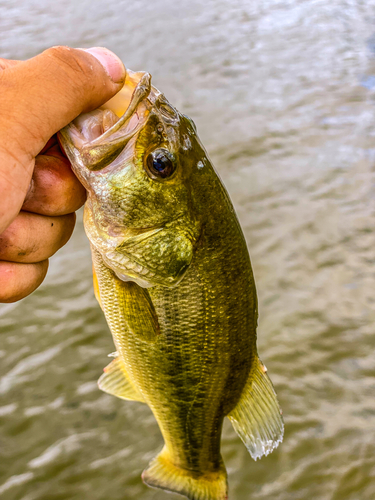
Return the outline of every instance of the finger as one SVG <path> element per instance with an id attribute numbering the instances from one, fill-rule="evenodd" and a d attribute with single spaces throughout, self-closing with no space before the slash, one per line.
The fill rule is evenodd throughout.
<path id="1" fill-rule="evenodd" d="M 51 148 L 55 145 L 58 144 L 57 136 L 55 135 L 53 135 L 47 142 L 46 144 L 40 152 L 39 154 L 43 154 L 45 153 Z"/>
<path id="2" fill-rule="evenodd" d="M 54 47 L 27 61 L 22 61 L 0 72 L 0 133 L 1 137 L 0 152 L 0 232 L 4 229 L 19 212 L 29 185 L 34 165 L 34 158 L 42 149 L 50 137 L 84 111 L 95 109 L 108 100 L 121 89 L 125 76 L 125 70 L 120 60 L 112 53 L 104 49 L 89 49 L 91 53 L 82 50 L 65 47 Z"/>
<path id="3" fill-rule="evenodd" d="M 111 52 L 105 49 L 87 49 L 92 52 L 66 47 L 54 47 L 33 58 L 19 63 L 1 72 L 0 84 L 3 91 L 0 99 L 3 121 L 7 123 L 8 136 L 17 147 L 34 156 L 41 150 L 50 137 L 84 111 L 95 109 L 108 100 L 121 89 L 125 76 L 125 68 L 119 59 Z M 14 140 L 11 136 L 16 130 L 18 135 Z"/>
<path id="4" fill-rule="evenodd" d="M 63 156 L 58 145 L 53 146 L 46 154 L 37 156 L 31 184 L 23 205 L 22 210 L 39 214 L 53 216 L 65 215 L 76 211 L 83 205 L 86 199 L 86 191 L 71 170 L 69 161 Z"/>
<path id="5" fill-rule="evenodd" d="M 11 67 L 14 66 L 20 62 L 20 61 L 15 60 L 11 60 L 0 58 L 0 70 L 3 70 Z"/>
<path id="6" fill-rule="evenodd" d="M 8 303 L 17 301 L 25 297 L 34 291 L 43 281 L 47 272 L 48 266 L 48 261 L 45 261 L 33 264 L 24 264 L 9 262 L 0 262 L 0 303 Z"/>
<path id="7" fill-rule="evenodd" d="M 58 217 L 49 217 L 25 212 L 21 212 L 12 223 L 0 236 L 0 260 L 23 263 L 36 263 L 44 260 L 50 257 L 69 240 L 74 228 L 75 220 L 75 214 L 70 214 Z"/>

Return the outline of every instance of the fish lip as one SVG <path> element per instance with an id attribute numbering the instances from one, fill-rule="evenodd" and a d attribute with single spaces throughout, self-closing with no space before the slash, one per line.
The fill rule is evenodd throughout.
<path id="1" fill-rule="evenodd" d="M 104 110 L 108 109 L 113 111 L 119 118 L 126 112 L 130 104 L 133 91 L 142 78 L 148 73 L 143 71 L 139 72 L 135 72 L 128 69 L 124 85 L 121 90 L 99 108 L 99 109 Z M 151 93 L 140 102 L 147 101 L 152 107 L 161 93 L 157 88 L 151 85 Z"/>
<path id="2" fill-rule="evenodd" d="M 133 137 L 138 135 L 147 122 L 151 111 L 160 92 L 151 85 L 151 75 L 146 72 L 135 73 L 129 70 L 126 77 L 124 86 L 117 94 L 98 109 L 78 117 L 58 132 L 59 143 L 74 167 L 74 171 L 88 191 L 90 186 L 89 177 L 92 172 L 101 172 L 109 166 L 116 160 L 132 141 Z M 117 116 L 117 121 L 111 124 L 106 121 L 108 129 L 105 125 L 106 110 Z M 121 106 L 117 110 L 118 102 L 114 101 L 120 93 Z M 100 116 L 93 120 L 93 116 L 101 112 Z M 89 124 L 87 129 L 84 124 Z"/>
<path id="3" fill-rule="evenodd" d="M 126 126 L 137 111 L 140 104 L 146 99 L 147 99 L 152 89 L 151 82 L 151 74 L 144 72 L 133 91 L 127 107 L 123 115 L 107 130 L 91 142 L 91 145 L 102 144 L 104 140 L 110 140 L 125 126 Z"/>

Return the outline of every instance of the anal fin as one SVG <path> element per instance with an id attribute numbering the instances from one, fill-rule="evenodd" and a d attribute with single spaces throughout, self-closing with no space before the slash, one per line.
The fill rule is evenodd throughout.
<path id="1" fill-rule="evenodd" d="M 101 390 L 107 393 L 122 399 L 143 402 L 145 402 L 144 398 L 128 379 L 123 364 L 117 356 L 111 363 L 104 368 L 104 372 L 98 380 L 98 385 Z"/>
<path id="2" fill-rule="evenodd" d="M 257 358 L 255 364 L 252 368 L 240 399 L 236 406 L 228 416 L 235 430 L 244 443 L 253 459 L 256 460 L 261 457 L 270 453 L 282 442 L 284 429 L 284 425 L 276 395 L 271 381 L 266 372 L 267 370 L 261 361 Z"/>

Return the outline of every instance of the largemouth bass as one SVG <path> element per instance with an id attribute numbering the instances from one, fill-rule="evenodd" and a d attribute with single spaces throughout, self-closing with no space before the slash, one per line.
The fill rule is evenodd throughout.
<path id="1" fill-rule="evenodd" d="M 265 367 L 258 357 L 256 345 L 257 307 L 256 291 L 247 247 L 232 204 L 199 139 L 193 121 L 176 110 L 152 84 L 150 74 L 128 72 L 124 89 L 101 109 L 82 115 L 59 133 L 60 141 L 76 174 L 88 191 L 83 223 L 92 248 L 95 293 L 112 333 L 116 349 L 115 358 L 105 369 L 98 386 L 104 391 L 120 398 L 147 403 L 156 418 L 165 442 L 164 448 L 143 473 L 142 478 L 147 485 L 182 494 L 191 500 L 223 500 L 227 498 L 227 473 L 219 450 L 224 416 L 228 417 L 254 459 L 270 453 L 283 439 L 283 422 L 274 390 Z"/>

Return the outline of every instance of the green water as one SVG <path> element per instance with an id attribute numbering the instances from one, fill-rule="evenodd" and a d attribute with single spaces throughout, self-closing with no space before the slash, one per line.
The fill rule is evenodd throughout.
<path id="1" fill-rule="evenodd" d="M 58 2 L 29 0 L 19 3 L 0 0 L 0 45 L 2 57 L 26 58 L 53 44 L 80 46 L 104 45 L 116 51 L 131 69 L 151 71 L 155 83 L 178 108 L 195 119 L 200 135 L 228 189 L 242 223 L 252 259 L 260 302 L 259 350 L 276 387 L 287 425 L 284 442 L 274 454 L 254 463 L 228 423 L 223 432 L 223 456 L 229 472 L 230 500 L 369 500 L 375 499 L 375 223 L 375 1 L 296 1 L 175 1 L 91 2 L 87 0 Z M 163 442 L 151 413 L 144 405 L 122 401 L 98 391 L 95 383 L 113 350 L 112 339 L 92 292 L 90 254 L 81 221 L 68 245 L 53 258 L 45 284 L 29 298 L 17 304 L 0 306 L 0 498 L 6 500 L 157 500 L 182 498 L 144 487 L 139 474 L 159 450 Z"/>

